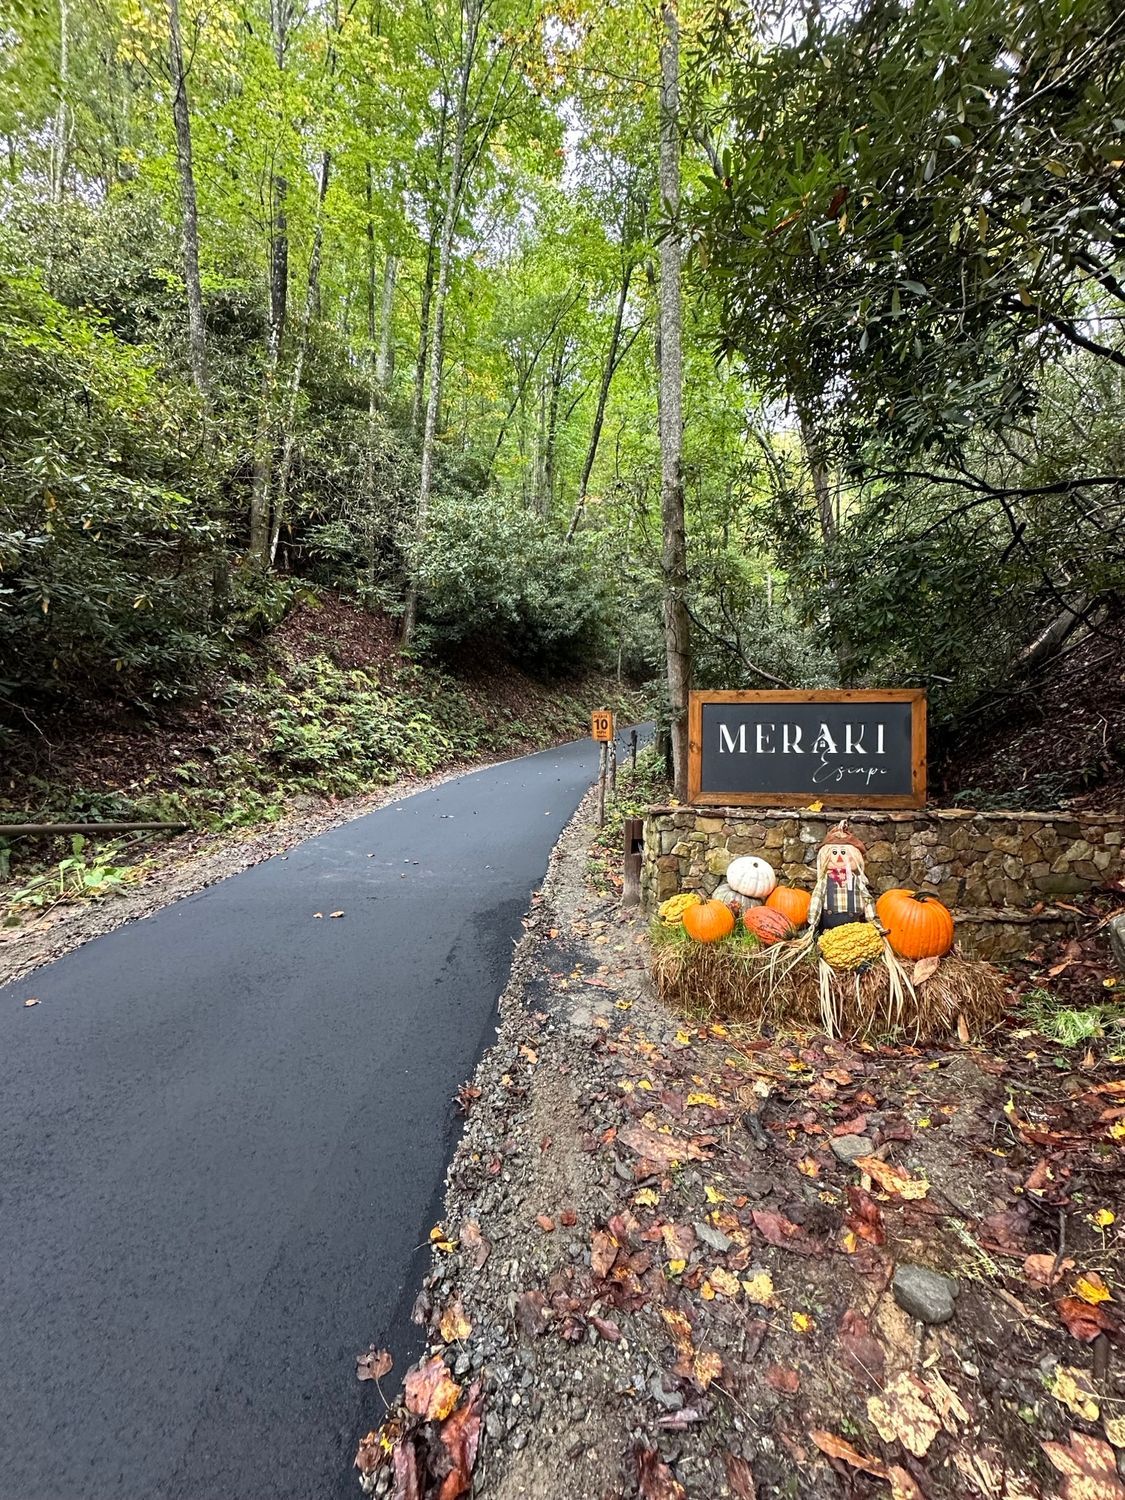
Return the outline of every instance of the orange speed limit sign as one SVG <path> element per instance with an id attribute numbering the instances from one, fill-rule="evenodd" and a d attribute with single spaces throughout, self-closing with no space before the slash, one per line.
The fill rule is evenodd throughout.
<path id="1" fill-rule="evenodd" d="M 598 742 L 610 742 L 614 737 L 614 716 L 610 711 L 602 710 L 593 712 L 591 719 L 591 730 L 592 738 Z"/>

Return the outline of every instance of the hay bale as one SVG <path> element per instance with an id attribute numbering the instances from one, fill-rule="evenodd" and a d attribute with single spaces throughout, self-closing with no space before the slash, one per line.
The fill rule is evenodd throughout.
<path id="1" fill-rule="evenodd" d="M 660 941 L 653 946 L 652 973 L 660 998 L 672 1008 L 702 1019 L 740 1022 L 756 1028 L 819 1027 L 823 1025 L 820 968 L 814 954 L 786 967 L 784 947 L 764 951 L 737 938 L 705 946 L 687 941 Z M 912 1041 L 937 1041 L 958 1033 L 980 1036 L 998 1022 L 1008 1002 L 1007 986 L 1000 972 L 982 960 L 968 959 L 954 952 L 944 957 L 933 975 L 905 989 L 898 1006 L 886 965 L 878 962 L 862 972 L 842 973 L 825 969 L 835 1033 L 852 1037 L 895 1036 Z"/>

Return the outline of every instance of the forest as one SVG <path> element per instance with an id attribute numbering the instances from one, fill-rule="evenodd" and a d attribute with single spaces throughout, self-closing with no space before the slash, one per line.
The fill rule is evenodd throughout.
<path id="1" fill-rule="evenodd" d="M 249 644 L 269 637 L 295 610 L 342 600 L 382 621 L 409 663 L 508 662 L 542 680 L 570 680 L 596 669 L 649 688 L 682 770 L 687 688 L 884 684 L 928 688 L 936 742 L 963 748 L 954 795 L 1002 793 L 1040 802 L 1119 782 L 1125 765 L 1122 608 L 1125 556 L 1125 14 L 1113 0 L 866 0 L 853 6 L 616 0 L 8 0 L 0 43 L 0 745 L 14 762 L 97 706 L 145 725 L 256 671 Z M 1030 722 L 1030 748 L 1007 764 L 1004 752 Z M 968 752 L 996 744 L 986 770 Z"/>

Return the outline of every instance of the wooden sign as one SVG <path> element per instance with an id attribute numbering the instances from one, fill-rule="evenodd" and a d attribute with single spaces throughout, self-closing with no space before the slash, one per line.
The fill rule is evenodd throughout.
<path id="1" fill-rule="evenodd" d="M 805 806 L 817 800 L 827 807 L 921 807 L 926 801 L 926 696 L 923 690 L 894 689 L 884 690 L 853 689 L 833 691 L 766 691 L 691 693 L 689 707 L 689 801 L 705 805 Z"/>
<path id="2" fill-rule="evenodd" d="M 596 742 L 603 743 L 611 742 L 614 738 L 614 716 L 612 712 L 604 710 L 594 711 L 591 717 L 591 735 Z"/>

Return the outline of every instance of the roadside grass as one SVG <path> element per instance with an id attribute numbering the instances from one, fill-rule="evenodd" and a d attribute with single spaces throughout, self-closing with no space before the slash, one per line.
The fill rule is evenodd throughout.
<path id="1" fill-rule="evenodd" d="M 1112 1001 L 1080 1007 L 1068 1005 L 1042 988 L 1034 988 L 1027 991 L 1023 998 L 1024 1017 L 1030 1026 L 1048 1039 L 1069 1049 L 1109 1038 L 1125 1043 L 1125 1003 Z"/>

